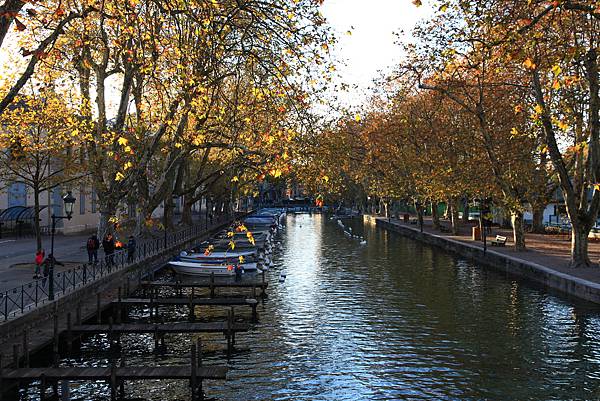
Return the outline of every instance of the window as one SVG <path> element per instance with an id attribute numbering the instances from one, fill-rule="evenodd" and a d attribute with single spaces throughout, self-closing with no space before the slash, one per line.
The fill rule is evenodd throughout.
<path id="1" fill-rule="evenodd" d="M 80 186 L 79 196 L 80 214 L 83 215 L 84 215 L 86 211 L 85 208 L 86 207 L 85 203 L 86 198 L 85 197 L 85 190 L 83 186 L 81 188 Z"/>

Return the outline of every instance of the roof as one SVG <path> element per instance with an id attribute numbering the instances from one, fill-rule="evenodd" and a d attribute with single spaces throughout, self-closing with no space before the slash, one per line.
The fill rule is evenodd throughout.
<path id="1" fill-rule="evenodd" d="M 14 206 L 8 208 L 0 213 L 0 222 L 15 221 L 19 221 L 30 220 L 34 218 L 35 213 L 34 206 Z M 40 211 L 46 208 L 48 206 L 41 206 Z"/>

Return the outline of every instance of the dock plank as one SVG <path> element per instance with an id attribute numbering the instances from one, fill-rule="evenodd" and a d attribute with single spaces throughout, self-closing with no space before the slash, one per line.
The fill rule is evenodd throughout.
<path id="1" fill-rule="evenodd" d="M 121 304 L 127 306 L 143 306 L 151 304 L 156 305 L 171 305 L 176 306 L 187 305 L 191 302 L 193 306 L 252 306 L 258 303 L 257 299 L 236 297 L 232 298 L 192 298 L 192 299 L 184 297 L 176 297 L 174 298 L 126 298 L 119 301 L 115 301 L 116 304 Z"/>
<path id="2" fill-rule="evenodd" d="M 30 381 L 39 380 L 43 377 L 48 380 L 110 380 L 111 372 L 111 368 L 107 367 L 60 367 L 58 368 L 34 368 L 4 369 L 0 370 L 1 374 L 3 380 L 15 380 Z M 158 366 L 156 367 L 121 367 L 115 368 L 117 379 L 124 380 L 144 380 L 167 379 L 189 379 L 191 376 L 191 366 Z M 197 378 L 201 379 L 222 380 L 226 380 L 228 368 L 223 366 L 204 366 L 197 368 Z"/>
<path id="3" fill-rule="evenodd" d="M 226 322 L 213 322 L 203 323 L 181 322 L 175 323 L 137 323 L 115 324 L 111 326 L 107 324 L 93 325 L 79 325 L 72 328 L 72 333 L 83 334 L 91 334 L 106 333 L 110 332 L 123 334 L 136 333 L 140 334 L 145 333 L 154 333 L 155 331 L 161 334 L 170 333 L 218 333 L 227 331 L 228 327 Z M 231 332 L 245 332 L 249 330 L 249 325 L 246 323 L 233 323 L 231 327 Z"/>
<path id="4" fill-rule="evenodd" d="M 215 279 L 211 284 L 211 280 L 206 280 L 191 282 L 171 282 L 149 281 L 141 281 L 140 286 L 148 288 L 164 287 L 177 288 L 209 288 L 213 287 L 228 288 L 268 288 L 268 282 L 259 280 L 247 281 L 241 281 L 237 282 L 235 281 Z"/>

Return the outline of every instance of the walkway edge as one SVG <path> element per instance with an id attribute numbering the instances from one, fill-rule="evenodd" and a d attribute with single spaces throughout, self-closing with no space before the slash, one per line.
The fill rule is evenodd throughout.
<path id="1" fill-rule="evenodd" d="M 385 219 L 366 216 L 369 221 L 375 220 L 376 225 L 404 236 L 427 244 L 436 246 L 448 251 L 509 274 L 529 280 L 548 288 L 558 291 L 566 295 L 594 303 L 600 304 L 600 284 L 559 272 L 545 266 L 509 255 L 505 255 L 489 249 L 484 253 L 482 248 L 456 240 L 439 235 L 426 232 L 421 233 L 418 229 L 389 222 Z"/>

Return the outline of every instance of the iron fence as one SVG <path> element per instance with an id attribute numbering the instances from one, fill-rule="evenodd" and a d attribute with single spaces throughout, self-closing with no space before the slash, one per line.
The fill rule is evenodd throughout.
<path id="1" fill-rule="evenodd" d="M 140 240 L 137 245 L 134 254 L 130 255 L 126 249 L 117 251 L 111 255 L 106 255 L 96 263 L 90 264 L 82 264 L 74 268 L 54 273 L 54 288 L 55 298 L 62 296 L 110 274 L 123 269 L 131 265 L 144 262 L 172 248 L 205 234 L 231 220 L 231 216 L 224 215 L 213 221 L 209 228 L 208 224 L 189 227 L 169 234 L 163 238 Z M 0 293 L 0 321 L 6 320 L 32 310 L 49 301 L 49 282 L 48 277 L 44 277 Z"/>

